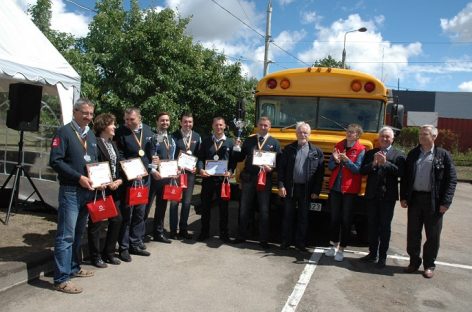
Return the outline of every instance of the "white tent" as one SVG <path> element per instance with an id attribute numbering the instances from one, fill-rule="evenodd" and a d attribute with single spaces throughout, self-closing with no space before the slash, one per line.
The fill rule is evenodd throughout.
<path id="1" fill-rule="evenodd" d="M 22 10 L 17 5 L 13 0 L 0 0 L 0 92 L 8 92 L 10 84 L 21 82 L 43 86 L 43 94 L 58 95 L 60 99 L 62 112 L 62 122 L 67 124 L 72 118 L 72 106 L 74 102 L 80 95 L 80 78 L 78 74 Z"/>

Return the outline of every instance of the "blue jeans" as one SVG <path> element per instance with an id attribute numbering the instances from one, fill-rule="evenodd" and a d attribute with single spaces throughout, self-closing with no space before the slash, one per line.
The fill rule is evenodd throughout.
<path id="1" fill-rule="evenodd" d="M 92 201 L 95 193 L 78 186 L 65 186 L 61 185 L 59 189 L 59 203 L 58 212 L 57 231 L 55 239 L 54 254 L 55 265 L 54 276 L 54 283 L 57 284 L 67 281 L 76 273 L 80 270 L 80 258 L 81 240 L 84 232 L 88 217 L 88 211 L 86 207 L 86 203 Z"/>
<path id="2" fill-rule="evenodd" d="M 177 225 L 179 224 L 179 231 L 183 232 L 187 231 L 188 221 L 191 202 L 195 181 L 195 174 L 187 172 L 187 188 L 183 189 L 182 202 L 180 217 L 180 221 L 179 223 L 178 209 L 179 203 L 174 201 L 170 201 L 170 230 L 176 233 L 177 229 Z"/>

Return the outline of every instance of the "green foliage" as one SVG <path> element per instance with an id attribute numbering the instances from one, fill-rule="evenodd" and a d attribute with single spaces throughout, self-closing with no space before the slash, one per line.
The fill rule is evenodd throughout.
<path id="1" fill-rule="evenodd" d="M 445 148 L 445 149 L 453 152 L 458 151 L 459 141 L 459 137 L 456 133 L 449 129 L 440 129 L 438 132 L 438 136 L 436 140 L 435 141 L 435 145 Z"/>
<path id="2" fill-rule="evenodd" d="M 334 59 L 331 55 L 328 55 L 328 56 L 320 60 L 316 60 L 314 64 L 312 65 L 315 67 L 320 67 L 339 68 L 343 68 L 342 63 L 342 61 L 338 61 Z M 349 68 L 347 65 L 346 68 Z"/>
<path id="3" fill-rule="evenodd" d="M 457 166 L 465 166 L 472 167 L 472 150 L 470 149 L 465 152 L 453 152 L 452 156 L 455 164 Z"/>
<path id="4" fill-rule="evenodd" d="M 395 139 L 395 144 L 403 147 L 408 150 L 416 146 L 418 143 L 419 128 L 417 127 L 405 127 L 403 128 L 402 128 L 400 133 Z"/>

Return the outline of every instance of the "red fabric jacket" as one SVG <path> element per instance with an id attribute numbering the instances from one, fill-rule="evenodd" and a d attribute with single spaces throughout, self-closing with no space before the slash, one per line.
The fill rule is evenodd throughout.
<path id="1" fill-rule="evenodd" d="M 356 194 L 360 192 L 361 186 L 362 175 L 353 173 L 347 168 L 343 165 L 342 169 L 341 192 L 344 193 L 351 193 Z M 347 153 L 347 157 L 353 162 L 355 162 L 360 154 L 366 147 L 362 145 L 357 140 L 353 147 L 351 147 Z M 333 186 L 339 171 L 340 166 L 336 166 L 336 167 L 332 172 L 329 183 L 330 190 Z M 335 145 L 335 148 L 339 150 L 340 153 L 344 152 L 346 140 L 342 140 Z"/>

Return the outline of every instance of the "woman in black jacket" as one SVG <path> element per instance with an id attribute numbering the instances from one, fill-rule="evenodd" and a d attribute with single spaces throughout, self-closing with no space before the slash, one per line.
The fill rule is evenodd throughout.
<path id="1" fill-rule="evenodd" d="M 97 137 L 98 159 L 101 162 L 109 161 L 113 182 L 109 184 L 106 190 L 106 195 L 112 195 L 115 202 L 116 207 L 120 206 L 120 200 L 123 189 L 122 187 L 123 181 L 120 174 L 119 165 L 120 157 L 116 146 L 112 139 L 115 134 L 115 126 L 116 119 L 114 115 L 109 113 L 105 113 L 97 116 L 94 121 L 94 131 Z M 108 228 L 104 247 L 100 243 L 100 237 L 103 230 L 105 229 L 107 221 L 101 221 L 94 223 L 89 218 L 88 231 L 88 242 L 90 259 L 92 264 L 99 268 L 104 268 L 108 266 L 105 262 L 116 265 L 120 264 L 120 260 L 115 255 L 116 245 L 122 221 L 122 217 L 118 208 L 118 216 L 108 219 Z"/>

